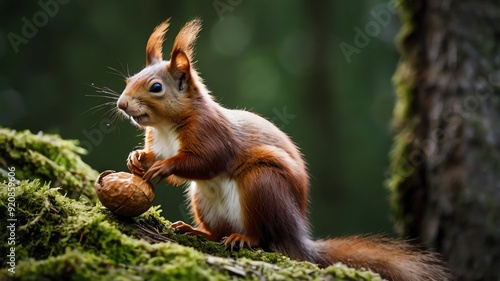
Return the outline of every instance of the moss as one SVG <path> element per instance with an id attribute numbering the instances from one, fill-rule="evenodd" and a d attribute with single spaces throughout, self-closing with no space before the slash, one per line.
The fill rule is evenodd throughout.
<path id="1" fill-rule="evenodd" d="M 8 219 L 0 220 L 0 229 L 5 229 L 13 223 L 15 245 L 10 245 L 9 234 L 0 242 L 0 253 L 9 253 L 14 247 L 15 259 L 15 273 L 9 272 L 11 258 L 4 254 L 0 257 L 0 280 L 211 280 L 381 280 L 378 275 L 367 271 L 355 270 L 339 264 L 322 269 L 310 263 L 293 261 L 279 254 L 247 249 L 230 252 L 219 243 L 208 241 L 200 237 L 176 234 L 169 226 L 170 222 L 161 216 L 160 206 L 153 207 L 141 216 L 130 218 L 117 217 L 98 202 L 92 204 L 91 183 L 98 174 L 83 163 L 78 156 L 81 151 L 74 142 L 61 140 L 58 136 L 35 136 L 27 132 L 18 133 L 2 129 L 0 136 L 7 149 L 0 151 L 2 161 L 9 159 L 19 166 L 19 174 L 32 179 L 11 182 L 3 181 L 0 185 L 0 214 L 7 214 Z M 85 192 L 73 198 L 67 188 L 76 183 L 83 184 Z M 61 171 L 64 166 L 73 169 L 73 180 L 61 180 L 54 176 L 69 176 Z M 45 157 L 42 168 L 32 170 L 34 161 Z M 46 156 L 56 154 L 57 149 L 67 150 L 61 158 Z M 10 209 L 9 202 L 13 204 L 15 198 L 15 207 Z M 34 179 L 39 174 L 44 180 Z M 25 141 L 13 140 L 26 137 Z M 21 161 L 29 161 L 26 165 Z M 50 147 L 51 142 L 56 148 Z"/>
<path id="2" fill-rule="evenodd" d="M 414 42 L 419 31 L 419 27 L 415 25 L 414 18 L 419 16 L 418 14 L 421 9 L 421 3 L 399 0 L 398 3 L 402 25 L 399 33 L 397 37 L 397 43 L 401 57 L 401 61 L 393 78 L 393 82 L 397 97 L 394 113 L 393 124 L 397 132 L 390 155 L 391 162 L 390 167 L 391 175 L 385 183 L 391 194 L 390 202 L 397 231 L 405 236 L 406 226 L 414 220 L 413 215 L 405 210 L 403 196 L 407 194 L 414 177 L 419 177 L 416 173 L 416 165 L 411 162 L 411 153 L 416 151 L 414 134 L 421 121 L 415 111 L 414 91 L 416 87 L 418 77 L 416 70 L 421 62 L 419 55 L 421 51 Z M 410 7 L 411 4 L 416 7 Z"/>
<path id="3" fill-rule="evenodd" d="M 276 253 L 265 253 L 261 251 L 244 250 L 231 252 L 218 243 L 207 241 L 199 237 L 176 234 L 168 227 L 170 223 L 161 217 L 159 208 L 155 207 L 139 217 L 133 218 L 124 218 L 114 215 L 99 204 L 92 206 L 79 202 L 61 194 L 58 190 L 37 180 L 29 181 L 24 180 L 16 186 L 16 202 L 18 206 L 15 211 L 16 225 L 16 274 L 13 275 L 5 268 L 0 271 L 0 278 L 12 278 L 12 280 L 41 280 L 45 279 L 92 280 L 160 280 L 168 278 L 174 278 L 182 280 L 224 280 L 238 278 L 252 280 L 264 278 L 271 280 L 297 279 L 302 280 L 313 280 L 329 278 L 336 280 L 380 280 L 379 276 L 370 272 L 351 269 L 340 265 L 335 265 L 325 269 L 320 269 L 311 263 L 303 262 L 296 262 Z M 4 182 L 0 187 L 0 213 L 7 213 L 8 185 Z M 0 251 L 6 254 L 11 246 L 2 240 Z M 2 268 L 9 262 L 5 254 L 1 258 Z M 6 229 L 8 222 L 3 219 L 0 223 L 0 228 Z"/>
<path id="4" fill-rule="evenodd" d="M 11 167 L 15 167 L 15 176 L 17 180 L 30 179 L 39 179 L 45 182 L 51 182 L 51 186 L 56 187 L 63 187 L 60 191 L 75 199 L 81 196 L 86 200 L 93 202 L 97 202 L 97 197 L 93 189 L 93 183 L 98 173 L 85 163 L 81 159 L 79 155 L 86 153 L 85 149 L 78 147 L 78 142 L 73 140 L 63 140 L 57 135 L 44 134 L 41 132 L 37 134 L 32 134 L 29 130 L 18 132 L 4 128 L 0 128 L 0 166 L 0 180 L 6 180 L 7 171 Z"/>

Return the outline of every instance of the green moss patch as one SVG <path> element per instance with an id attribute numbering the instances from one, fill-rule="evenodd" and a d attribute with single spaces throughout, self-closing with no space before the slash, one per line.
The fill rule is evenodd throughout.
<path id="1" fill-rule="evenodd" d="M 85 149 L 78 146 L 78 142 L 74 140 L 66 140 L 62 139 L 57 135 L 45 134 L 41 132 L 37 134 L 33 134 L 28 130 L 19 132 L 4 128 L 0 128 L 0 180 L 7 180 L 8 169 L 13 167 L 15 170 L 15 177 L 17 180 L 30 179 L 39 179 L 43 182 L 51 182 L 51 186 L 56 187 L 62 187 L 61 192 L 66 193 L 69 197 L 77 199 L 81 197 L 91 202 L 97 202 L 97 197 L 93 188 L 93 183 L 98 173 L 80 159 L 80 155 L 86 153 Z"/>
<path id="2" fill-rule="evenodd" d="M 160 207 L 155 206 L 142 215 L 134 218 L 125 218 L 114 215 L 97 201 L 93 186 L 97 173 L 80 160 L 79 154 L 85 152 L 72 141 L 66 141 L 55 135 L 34 135 L 26 131 L 22 133 L 0 128 L 0 165 L 4 179 L 0 181 L 0 213 L 4 219 L 0 220 L 0 229 L 8 230 L 0 242 L 0 280 L 241 280 L 382 280 L 378 275 L 367 271 L 355 270 L 340 264 L 321 269 L 311 263 L 294 261 L 280 254 L 246 249 L 230 252 L 220 244 L 195 236 L 177 234 L 169 227 L 170 222 L 162 217 Z M 7 176 L 11 166 L 16 170 L 15 180 Z"/>

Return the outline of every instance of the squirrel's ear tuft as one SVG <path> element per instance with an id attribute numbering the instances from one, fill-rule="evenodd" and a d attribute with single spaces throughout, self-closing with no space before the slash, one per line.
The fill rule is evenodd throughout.
<path id="1" fill-rule="evenodd" d="M 171 65 L 178 71 L 184 72 L 189 70 L 190 65 L 193 60 L 194 48 L 194 44 L 201 29 L 201 21 L 199 18 L 195 18 L 184 25 L 179 32 L 174 41 L 174 42 L 171 54 Z"/>
<path id="2" fill-rule="evenodd" d="M 158 25 L 150 36 L 146 48 L 146 66 L 157 63 L 163 60 L 162 48 L 163 42 L 165 38 L 165 34 L 168 30 L 170 18 Z"/>

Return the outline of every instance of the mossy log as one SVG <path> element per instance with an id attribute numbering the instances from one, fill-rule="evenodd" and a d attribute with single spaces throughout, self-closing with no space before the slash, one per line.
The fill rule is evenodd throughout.
<path id="1" fill-rule="evenodd" d="M 30 179 L 38 179 L 43 182 L 49 182 L 52 187 L 61 187 L 64 192 L 69 198 L 88 200 L 92 202 L 97 202 L 97 197 L 91 185 L 95 180 L 98 174 L 95 170 L 81 160 L 79 155 L 85 153 L 85 149 L 78 146 L 78 142 L 74 140 L 65 140 L 56 135 L 44 134 L 43 133 L 33 134 L 27 130 L 20 132 L 4 128 L 0 128 L 0 180 L 6 180 L 9 167 L 15 167 L 15 175 L 17 180 Z"/>
<path id="2" fill-rule="evenodd" d="M 246 249 L 230 252 L 218 243 L 208 241 L 200 237 L 177 234 L 169 227 L 170 223 L 162 217 L 160 207 L 156 205 L 141 216 L 130 218 L 116 216 L 100 204 L 96 198 L 92 183 L 98 173 L 81 161 L 78 154 L 85 152 L 73 141 L 63 140 L 56 135 L 32 134 L 28 131 L 16 132 L 6 129 L 0 129 L 0 166 L 3 176 L 0 186 L 0 213 L 8 215 L 0 221 L 0 228 L 7 231 L 0 243 L 1 260 L 0 280 L 217 280 L 382 280 L 378 275 L 369 271 L 357 270 L 338 264 L 322 269 L 311 263 L 294 261 L 280 254 Z M 16 171 L 9 175 L 13 166 Z"/>

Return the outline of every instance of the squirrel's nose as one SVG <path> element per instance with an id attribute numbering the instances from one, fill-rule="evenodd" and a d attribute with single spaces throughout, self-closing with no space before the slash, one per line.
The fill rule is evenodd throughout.
<path id="1" fill-rule="evenodd" d="M 126 110 L 128 107 L 128 103 L 126 99 L 120 97 L 118 100 L 117 104 L 118 108 L 122 110 Z"/>

